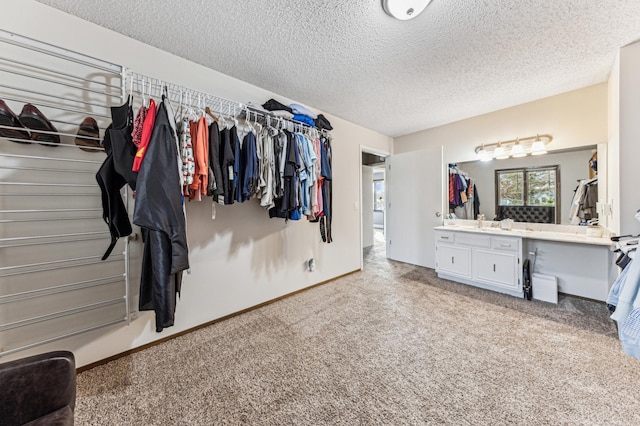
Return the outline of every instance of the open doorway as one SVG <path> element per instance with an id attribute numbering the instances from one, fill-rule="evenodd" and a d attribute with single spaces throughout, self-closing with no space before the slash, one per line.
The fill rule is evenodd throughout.
<path id="1" fill-rule="evenodd" d="M 361 265 L 362 269 L 369 263 L 386 257 L 386 201 L 385 161 L 388 154 L 368 150 L 364 146 L 361 150 L 361 180 L 362 184 L 361 191 L 361 224 L 362 260 Z"/>

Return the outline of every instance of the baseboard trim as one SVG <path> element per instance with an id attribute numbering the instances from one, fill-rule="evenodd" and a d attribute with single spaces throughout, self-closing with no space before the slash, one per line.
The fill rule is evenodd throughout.
<path id="1" fill-rule="evenodd" d="M 338 276 L 278 297 L 236 312 L 193 327 L 174 334 L 146 344 L 114 355 L 84 366 L 77 368 L 75 372 L 80 373 L 129 355 L 136 353 L 198 330 L 249 312 L 279 301 L 296 295 L 306 291 L 329 283 L 361 271 L 362 270 L 358 269 Z"/>

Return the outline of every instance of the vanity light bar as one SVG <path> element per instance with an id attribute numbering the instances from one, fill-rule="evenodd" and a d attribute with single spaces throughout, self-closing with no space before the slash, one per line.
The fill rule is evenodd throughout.
<path id="1" fill-rule="evenodd" d="M 544 134 L 522 138 L 518 138 L 511 140 L 503 141 L 499 141 L 495 143 L 483 144 L 474 149 L 480 160 L 485 161 L 493 159 L 505 159 L 511 157 L 517 158 L 529 155 L 540 155 L 546 153 L 546 145 L 552 142 L 553 138 L 550 134 Z"/>

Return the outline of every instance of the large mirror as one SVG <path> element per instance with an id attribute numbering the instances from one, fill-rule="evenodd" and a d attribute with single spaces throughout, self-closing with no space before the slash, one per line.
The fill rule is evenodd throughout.
<path id="1" fill-rule="evenodd" d="M 478 214 L 483 214 L 487 220 L 498 220 L 510 218 L 517 222 L 548 223 L 566 225 L 583 225 L 593 223 L 597 216 L 595 204 L 598 199 L 597 146 L 593 145 L 569 150 L 553 151 L 541 155 L 486 161 L 474 161 L 448 164 L 449 172 L 449 190 L 447 195 L 450 212 L 463 219 L 476 219 Z"/>

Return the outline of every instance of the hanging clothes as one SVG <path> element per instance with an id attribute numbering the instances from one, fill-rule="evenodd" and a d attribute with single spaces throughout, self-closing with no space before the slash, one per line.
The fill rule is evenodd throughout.
<path id="1" fill-rule="evenodd" d="M 321 174 L 323 178 L 322 195 L 323 210 L 320 219 L 320 231 L 323 242 L 330 243 L 333 241 L 331 226 L 332 216 L 332 156 L 331 143 L 329 138 L 323 137 L 321 140 Z"/>
<path id="2" fill-rule="evenodd" d="M 274 138 L 273 129 L 269 128 L 264 128 L 262 132 L 261 168 L 260 173 L 260 181 L 259 185 L 261 189 L 260 201 L 260 205 L 268 209 L 273 207 L 276 194 L 276 163 L 275 148 L 276 142 Z"/>
<path id="3" fill-rule="evenodd" d="M 479 208 L 479 201 L 476 203 L 476 189 L 474 180 L 461 170 L 454 164 L 449 164 L 449 180 L 448 184 L 449 206 L 450 212 L 453 212 L 459 219 L 468 219 L 472 220 L 477 217 Z"/>
<path id="4" fill-rule="evenodd" d="M 213 121 L 209 128 L 209 188 L 207 192 L 208 196 L 216 197 L 223 194 L 223 182 L 220 155 L 220 141 L 221 137 L 217 121 Z"/>
<path id="5" fill-rule="evenodd" d="M 148 112 L 148 106 L 142 105 L 139 110 L 135 118 L 133 127 L 132 132 L 132 140 L 135 146 L 139 148 L 142 138 L 142 134 L 143 126 L 146 116 Z"/>
<path id="6" fill-rule="evenodd" d="M 618 325 L 618 334 L 624 352 L 639 359 L 640 359 L 640 261 L 634 258 L 624 269 L 622 273 L 612 287 L 610 291 L 607 303 L 615 309 L 611 317 Z"/>
<path id="7" fill-rule="evenodd" d="M 183 117 L 180 122 L 179 136 L 180 144 L 180 150 L 182 165 L 182 177 L 183 193 L 188 196 L 189 192 L 188 187 L 194 182 L 195 168 L 195 162 L 193 154 L 193 146 L 192 142 L 190 121 L 188 117 Z"/>
<path id="8" fill-rule="evenodd" d="M 578 187 L 576 188 L 570 209 L 570 222 L 572 225 L 585 224 L 592 220 L 597 219 L 597 214 L 596 205 L 598 197 L 598 190 L 597 188 L 598 178 L 596 178 L 580 181 Z"/>
<path id="9" fill-rule="evenodd" d="M 151 137 L 154 126 L 155 118 L 157 112 L 156 109 L 156 103 L 152 98 L 149 104 L 149 108 L 144 120 L 141 131 L 141 137 L 132 167 L 133 172 L 138 172 L 146 153 Z"/>
<path id="10" fill-rule="evenodd" d="M 127 183 L 135 191 L 138 173 L 131 171 L 135 150 L 131 135 L 133 115 L 130 104 L 132 98 L 128 98 L 126 102 L 121 106 L 111 108 L 112 122 L 106 130 L 103 143 L 107 156 L 96 175 L 96 180 L 101 190 L 102 214 L 103 219 L 108 226 L 111 238 L 111 242 L 103 255 L 101 260 L 107 260 L 120 237 L 129 236 L 132 232 L 132 227 L 120 191 Z"/>
<path id="11" fill-rule="evenodd" d="M 111 108 L 112 120 L 112 127 L 107 131 L 109 135 L 110 147 L 113 158 L 114 167 L 116 172 L 125 178 L 131 189 L 135 190 L 138 172 L 133 171 L 133 166 L 136 149 L 131 136 L 133 125 L 133 113 L 131 105 L 131 98 L 129 98 L 126 103 L 121 106 Z"/>
<path id="12" fill-rule="evenodd" d="M 231 130 L 232 145 L 234 152 L 233 177 L 234 180 L 235 190 L 233 194 L 233 200 L 238 202 L 242 202 L 242 183 L 243 176 L 242 176 L 244 164 L 242 154 L 242 147 L 240 139 L 238 135 L 238 131 L 237 126 L 233 126 Z"/>
<path id="13" fill-rule="evenodd" d="M 291 132 L 284 130 L 281 133 L 280 142 L 282 142 L 282 147 L 283 151 L 280 160 L 279 172 L 281 177 L 282 195 L 275 200 L 274 205 L 269 211 L 269 216 L 272 218 L 276 217 L 288 219 L 295 208 L 296 204 L 295 199 L 295 182 L 294 178 L 296 173 L 296 149 Z"/>
<path id="14" fill-rule="evenodd" d="M 259 175 L 259 169 L 257 151 L 257 144 L 255 134 L 251 130 L 243 139 L 241 150 L 242 161 L 240 163 L 240 167 L 242 167 L 242 172 L 240 173 L 242 180 L 240 199 L 239 202 L 245 202 L 254 196 L 257 190 Z"/>
<path id="15" fill-rule="evenodd" d="M 188 196 L 190 200 L 201 201 L 203 195 L 207 195 L 209 170 L 209 126 L 204 115 L 195 122 L 190 123 L 191 134 L 193 142 L 193 147 L 195 167 L 194 178 L 193 182 L 189 186 L 189 192 Z"/>
<path id="16" fill-rule="evenodd" d="M 233 204 L 233 197 L 235 190 L 234 172 L 235 154 L 235 146 L 231 141 L 236 139 L 230 128 L 225 128 L 221 129 L 220 138 L 220 162 L 222 177 L 222 194 L 219 195 L 217 201 L 221 204 Z"/>
<path id="17" fill-rule="evenodd" d="M 133 218 L 134 223 L 143 229 L 144 247 L 140 289 L 139 310 L 155 310 L 156 331 L 160 332 L 165 328 L 174 325 L 176 298 L 181 289 L 182 272 L 189 267 L 185 217 L 182 197 L 179 157 L 177 136 L 171 123 L 164 100 L 159 107 L 151 140 L 140 168 L 136 200 Z"/>

